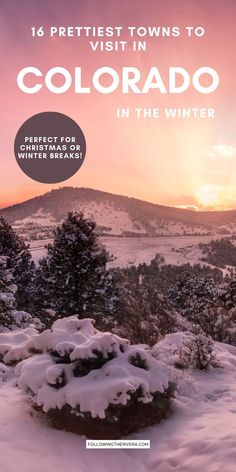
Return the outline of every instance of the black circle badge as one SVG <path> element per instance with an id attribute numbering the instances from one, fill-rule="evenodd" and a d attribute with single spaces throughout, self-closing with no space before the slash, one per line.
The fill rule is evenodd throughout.
<path id="1" fill-rule="evenodd" d="M 28 176 L 36 181 L 43 183 L 58 183 L 66 180 L 73 176 L 79 169 L 84 161 L 86 150 L 86 143 L 84 135 L 81 129 L 75 121 L 63 114 L 56 112 L 45 112 L 34 115 L 25 121 L 18 131 L 15 140 L 14 149 L 16 160 L 22 171 Z"/>

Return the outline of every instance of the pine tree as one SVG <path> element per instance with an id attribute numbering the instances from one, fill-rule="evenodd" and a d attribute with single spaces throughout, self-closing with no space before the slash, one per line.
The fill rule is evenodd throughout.
<path id="1" fill-rule="evenodd" d="M 17 292 L 17 286 L 14 282 L 13 274 L 11 273 L 14 271 L 7 268 L 8 258 L 0 254 L 0 332 L 3 332 L 11 330 L 22 329 L 26 328 L 31 327 L 38 329 L 42 329 L 43 325 L 38 318 L 34 318 L 28 313 L 24 311 L 20 311 L 16 309 L 16 304 L 15 295 Z"/>
<path id="2" fill-rule="evenodd" d="M 103 246 L 99 242 L 96 230 L 96 226 L 94 222 L 84 218 L 83 214 L 70 212 L 61 227 L 56 228 L 54 235 L 55 237 L 53 244 L 47 245 L 47 256 L 40 261 L 36 279 L 36 307 L 37 311 L 43 313 L 47 309 L 55 310 L 58 316 L 78 314 L 81 316 L 90 315 L 102 315 L 113 310 L 115 301 L 115 297 L 112 290 L 113 280 L 111 275 L 106 269 L 106 265 L 109 260 L 109 255 Z"/>
<path id="3" fill-rule="evenodd" d="M 15 232 L 11 226 L 0 216 L 0 253 L 7 257 L 7 269 L 12 270 L 12 275 L 17 286 L 17 290 L 15 295 L 16 299 L 16 306 L 18 310 L 23 310 L 30 311 L 32 305 L 33 283 L 35 272 L 35 266 L 32 260 L 30 252 L 27 245 L 25 243 Z"/>
<path id="4" fill-rule="evenodd" d="M 216 284 L 213 278 L 203 273 L 195 273 L 191 271 L 182 271 L 176 278 L 175 284 L 171 286 L 168 292 L 168 296 L 171 302 L 179 312 L 185 316 L 189 321 L 201 324 L 203 313 L 206 309 L 211 309 L 214 305 L 217 294 L 217 289 Z"/>
<path id="5" fill-rule="evenodd" d="M 8 327 L 12 323 L 12 319 L 11 315 L 13 310 L 15 306 L 15 299 L 14 294 L 16 290 L 16 286 L 12 282 L 12 276 L 11 272 L 7 267 L 7 258 L 3 256 L 0 256 L 0 331 L 1 331 Z"/>

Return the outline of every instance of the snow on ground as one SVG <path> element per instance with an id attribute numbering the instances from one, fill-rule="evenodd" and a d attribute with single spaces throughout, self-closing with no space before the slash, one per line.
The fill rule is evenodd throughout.
<path id="1" fill-rule="evenodd" d="M 208 241 L 212 239 L 212 237 L 193 237 L 168 237 L 130 238 L 113 238 L 105 237 L 101 239 L 109 252 L 115 256 L 114 260 L 111 264 L 112 267 L 124 267 L 138 264 L 144 262 L 149 263 L 155 256 L 158 253 L 165 257 L 166 263 L 178 265 L 188 262 L 193 263 L 194 259 L 198 263 L 201 252 L 197 245 L 202 241 Z"/>
<path id="2" fill-rule="evenodd" d="M 218 235 L 214 236 L 190 236 L 168 237 L 101 237 L 100 239 L 110 253 L 114 255 L 115 259 L 110 264 L 111 267 L 125 267 L 138 264 L 144 262 L 149 263 L 155 256 L 158 253 L 164 256 L 167 264 L 171 264 L 180 265 L 188 262 L 191 264 L 198 263 L 201 256 L 201 251 L 198 247 L 199 242 L 208 243 L 209 241 L 223 237 Z M 36 262 L 47 254 L 44 245 L 53 241 L 48 239 L 48 240 L 31 241 L 31 250 L 33 258 Z"/>
<path id="3" fill-rule="evenodd" d="M 49 428 L 37 419 L 30 416 L 26 402 L 22 399 L 21 395 L 17 389 L 6 384 L 0 388 L 0 472 L 63 472 L 67 471 L 72 472 L 121 472 L 129 472 L 134 469 L 138 472 L 145 472 L 145 467 L 134 458 L 129 456 L 125 451 L 120 451 L 86 450 L 84 438 L 69 433 L 53 430 Z"/>
<path id="4" fill-rule="evenodd" d="M 43 227 L 44 226 L 53 226 L 51 227 L 57 226 L 58 222 L 54 219 L 50 212 L 44 212 L 44 210 L 43 209 L 39 209 L 36 213 L 31 216 L 25 218 L 21 220 L 17 220 L 13 223 L 16 228 L 20 226 L 24 226 L 26 224 L 36 224 Z"/>
<path id="5" fill-rule="evenodd" d="M 139 224 L 133 222 L 128 213 L 120 208 L 116 208 L 115 206 L 108 203 L 102 203 L 96 204 L 95 202 L 91 202 L 87 203 L 85 207 L 75 207 L 74 210 L 77 211 L 82 211 L 85 217 L 94 220 L 98 226 L 102 226 L 107 228 L 107 232 L 112 234 L 121 235 L 125 231 L 140 233 L 145 232 L 145 227 L 139 223 Z"/>
<path id="6" fill-rule="evenodd" d="M 151 441 L 151 451 L 146 453 L 146 464 L 143 457 L 142 462 L 148 472 L 171 472 L 175 471 L 184 472 L 218 472 L 222 470 L 226 472 L 235 472 L 236 453 L 235 446 L 236 424 L 235 420 L 236 410 L 236 348 L 222 344 L 217 343 L 217 355 L 224 368 L 213 369 L 209 372 L 197 372 L 185 379 L 180 388 L 180 395 L 176 398 L 174 408 L 175 413 L 170 419 L 162 423 L 161 427 L 155 427 L 151 428 L 143 434 L 138 434 L 137 437 L 148 437 Z"/>
<path id="7" fill-rule="evenodd" d="M 84 438 L 72 434 L 51 429 L 36 417 L 30 415 L 27 403 L 20 393 L 14 386 L 13 380 L 0 385 L 0 471 L 5 472 L 63 472 L 67 470 L 71 472 L 129 472 L 134 470 L 138 472 L 197 472 L 201 471 L 208 472 L 235 472 L 236 452 L 235 443 L 236 429 L 236 348 L 222 344 L 217 343 L 217 353 L 223 368 L 213 369 L 209 372 L 184 373 L 178 397 L 174 400 L 174 412 L 171 418 L 154 427 L 146 429 L 140 433 L 131 435 L 135 439 L 151 439 L 151 450 L 86 450 Z"/>

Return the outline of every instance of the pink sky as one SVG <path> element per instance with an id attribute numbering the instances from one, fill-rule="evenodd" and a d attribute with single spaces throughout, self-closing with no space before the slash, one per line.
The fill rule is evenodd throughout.
<path id="1" fill-rule="evenodd" d="M 158 203 L 174 205 L 195 205 L 201 208 L 236 208 L 235 76 L 236 64 L 235 48 L 236 32 L 235 26 L 236 6 L 235 0 L 138 0 L 73 0 L 63 1 L 29 0 L 16 1 L 0 0 L 1 17 L 0 22 L 0 42 L 2 50 L 1 77 L 1 151 L 0 206 L 5 206 L 46 192 L 62 185 L 89 187 L 131 196 Z M 180 95 L 161 95 L 157 90 L 145 95 L 123 95 L 118 91 L 110 95 L 102 95 L 94 91 L 89 95 L 75 95 L 73 91 L 60 95 L 53 94 L 45 89 L 34 95 L 26 95 L 18 89 L 16 82 L 17 73 L 25 66 L 35 66 L 45 72 L 53 66 L 62 66 L 72 71 L 75 66 L 82 67 L 86 83 L 97 68 L 106 65 L 120 70 L 123 66 L 139 67 L 145 76 L 151 66 L 158 66 L 164 77 L 169 66 L 181 66 L 192 72 L 198 68 L 207 65 L 217 70 L 221 80 L 219 88 L 211 95 L 202 95 L 192 90 Z M 58 111 L 68 115 L 78 122 L 84 132 L 87 143 L 87 154 L 84 164 L 74 177 L 59 185 L 38 184 L 23 174 L 15 161 L 13 147 L 15 134 L 23 122 L 32 115 L 44 111 Z M 163 38 L 147 39 L 147 51 L 138 53 L 132 51 L 120 52 L 91 52 L 88 40 L 44 37 L 33 39 L 29 31 L 32 26 L 42 26 L 46 28 L 51 25 L 74 26 L 81 25 L 126 26 L 179 26 L 182 32 L 185 26 L 203 26 L 207 33 L 201 38 L 188 38 L 184 34 L 177 38 Z M 166 107 L 215 107 L 216 116 L 214 120 L 192 119 L 188 120 L 142 119 L 117 120 L 116 109 L 122 107 L 156 107 L 162 110 Z"/>

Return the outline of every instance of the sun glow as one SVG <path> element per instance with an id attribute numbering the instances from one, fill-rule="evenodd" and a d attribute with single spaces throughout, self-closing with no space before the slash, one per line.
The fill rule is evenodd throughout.
<path id="1" fill-rule="evenodd" d="M 224 188 L 221 186 L 219 186 L 208 184 L 200 186 L 195 193 L 195 197 L 197 201 L 203 208 L 212 207 L 212 208 L 219 207 L 223 206 L 224 202 Z"/>

